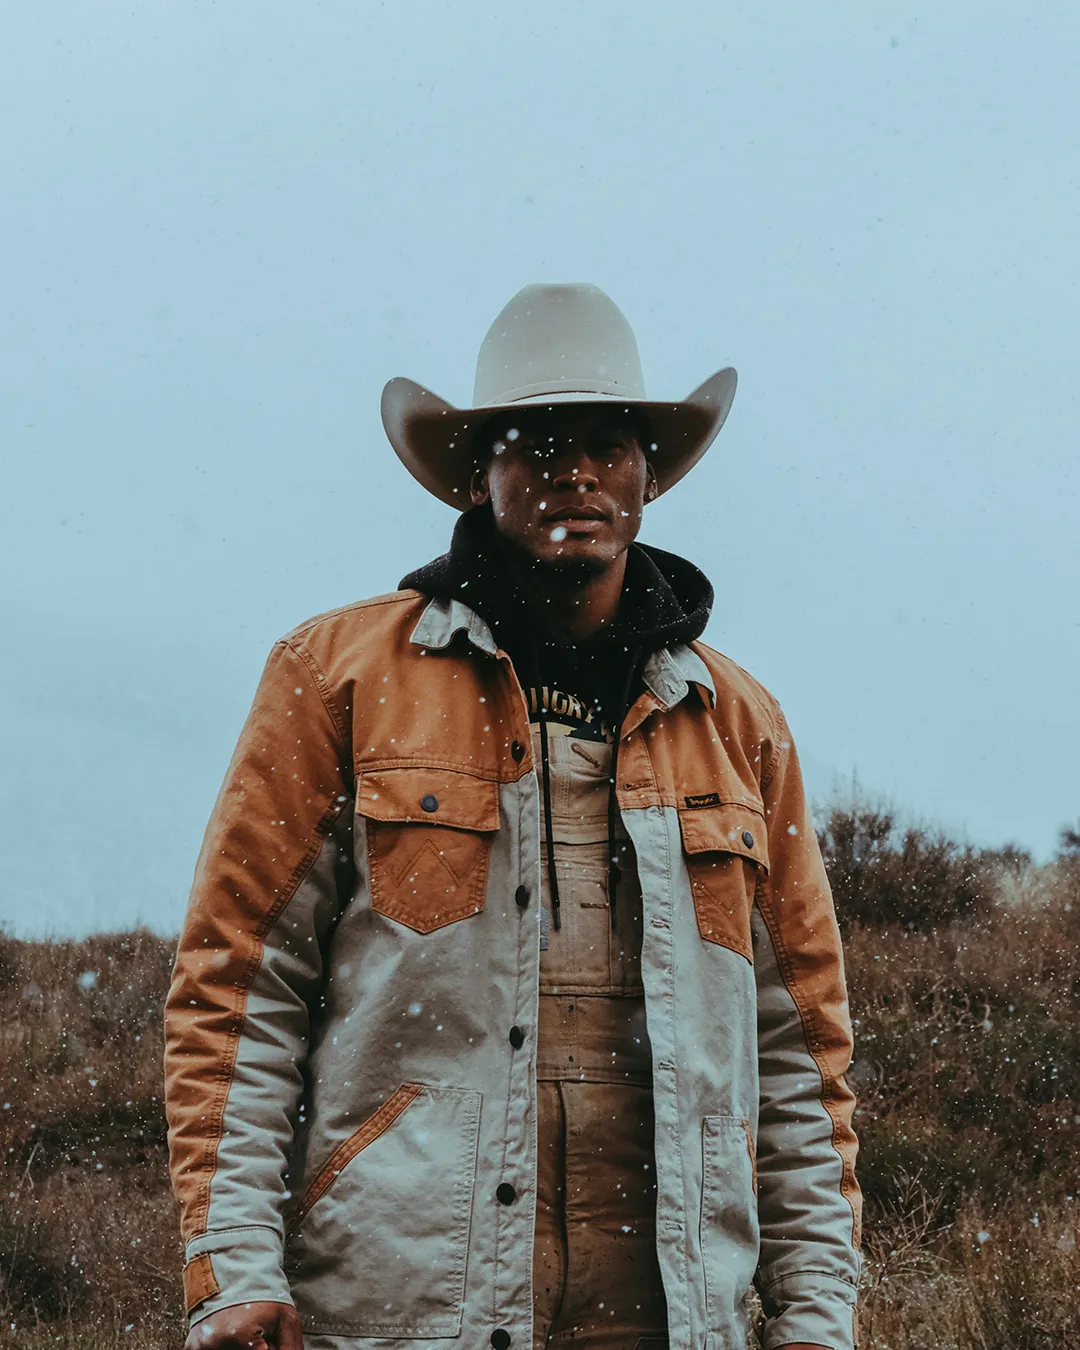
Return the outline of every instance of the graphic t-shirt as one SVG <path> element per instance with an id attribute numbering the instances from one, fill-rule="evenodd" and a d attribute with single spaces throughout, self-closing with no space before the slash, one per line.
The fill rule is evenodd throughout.
<path id="1" fill-rule="evenodd" d="M 531 723 L 537 724 L 541 707 L 546 714 L 549 737 L 571 736 L 578 740 L 612 743 L 614 724 L 626 711 L 621 705 L 627 694 L 626 681 L 630 663 L 637 654 L 620 645 L 596 649 L 586 644 L 566 644 L 539 642 L 532 653 L 509 650 L 525 692 Z M 638 685 L 629 690 L 630 702 L 636 696 Z M 536 679 L 531 675 L 534 669 L 539 673 Z"/>
<path id="2" fill-rule="evenodd" d="M 527 686 L 525 690 L 531 724 L 537 725 L 541 708 L 547 714 L 548 737 L 569 736 L 582 740 L 612 743 L 613 732 L 598 703 L 555 686 Z"/>

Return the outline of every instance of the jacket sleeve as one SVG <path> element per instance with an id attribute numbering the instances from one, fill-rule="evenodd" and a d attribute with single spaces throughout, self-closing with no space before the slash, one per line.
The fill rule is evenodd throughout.
<path id="1" fill-rule="evenodd" d="M 854 1097 L 843 1078 L 852 1057 L 852 1033 L 841 946 L 831 892 L 806 798 L 798 757 L 783 712 L 773 700 L 775 727 L 762 779 L 770 868 L 759 884 L 754 916 L 760 1087 L 757 1166 L 761 1252 L 757 1281 L 766 1315 L 764 1350 L 795 1342 L 848 1350 L 856 1340 L 856 1296 L 859 1274 L 861 1195 L 853 1172 L 857 1144 L 852 1127 Z"/>
<path id="2" fill-rule="evenodd" d="M 321 985 L 324 943 L 344 897 L 350 861 L 351 796 L 344 724 L 317 666 L 302 652 L 283 640 L 271 652 L 211 816 L 198 862 L 165 1007 L 165 1091 L 171 1183 L 180 1208 L 185 1251 L 184 1294 L 193 1323 L 225 1306 L 255 1300 L 292 1302 L 282 1266 L 285 1173 L 302 1091 L 310 1012 Z"/>

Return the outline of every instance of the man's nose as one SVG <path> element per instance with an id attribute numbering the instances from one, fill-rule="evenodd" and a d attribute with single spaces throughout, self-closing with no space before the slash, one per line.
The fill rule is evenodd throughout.
<path id="1" fill-rule="evenodd" d="M 551 479 L 552 490 L 568 491 L 595 492 L 599 487 L 599 480 L 588 460 L 579 460 L 575 462 L 562 462 Z"/>

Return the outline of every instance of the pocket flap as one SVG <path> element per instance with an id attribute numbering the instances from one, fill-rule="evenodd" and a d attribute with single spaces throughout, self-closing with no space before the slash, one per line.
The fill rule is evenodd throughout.
<path id="1" fill-rule="evenodd" d="M 498 783 L 460 771 L 422 767 L 401 767 L 358 773 L 356 808 L 359 813 L 376 821 L 425 823 L 476 831 L 496 831 L 499 827 Z"/>
<path id="2" fill-rule="evenodd" d="M 716 851 L 739 854 L 758 864 L 767 872 L 769 864 L 766 829 L 763 812 L 741 802 L 723 802 L 706 806 L 680 808 L 679 815 L 683 846 L 687 853 L 693 854 Z"/>

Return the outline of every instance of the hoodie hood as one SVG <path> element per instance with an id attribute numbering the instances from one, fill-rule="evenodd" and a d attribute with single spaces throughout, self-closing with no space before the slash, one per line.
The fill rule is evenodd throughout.
<path id="1" fill-rule="evenodd" d="M 462 600 L 488 623 L 497 641 L 512 653 L 529 628 L 541 648 L 565 646 L 541 638 L 527 617 L 534 612 L 534 602 L 528 593 L 528 569 L 542 566 L 507 543 L 498 533 L 489 504 L 466 511 L 456 523 L 449 552 L 408 574 L 399 582 L 401 589 L 414 588 L 433 598 Z M 674 554 L 636 542 L 628 549 L 626 578 L 618 615 L 611 626 L 598 635 L 573 645 L 581 651 L 598 653 L 636 649 L 646 653 L 699 638 L 710 616 L 714 594 L 708 578 L 694 564 Z"/>

